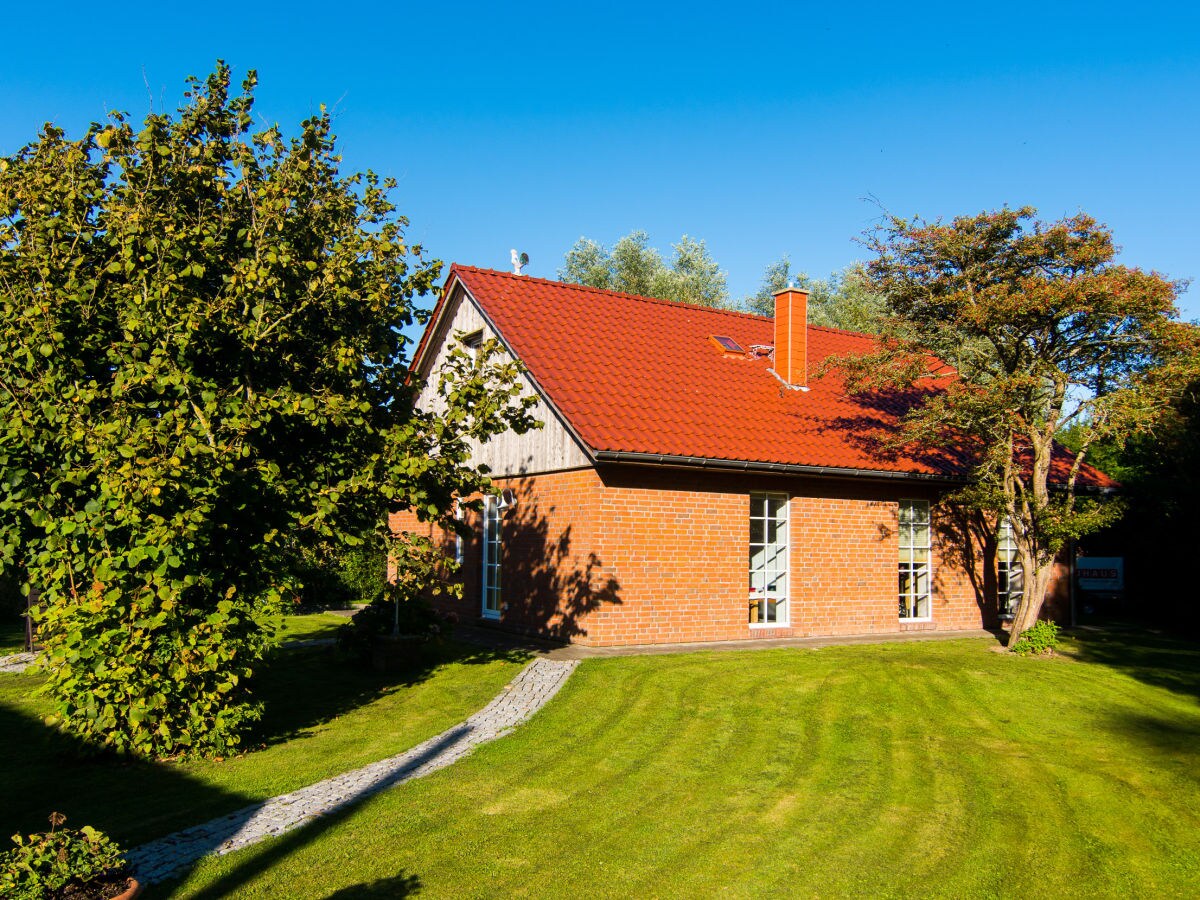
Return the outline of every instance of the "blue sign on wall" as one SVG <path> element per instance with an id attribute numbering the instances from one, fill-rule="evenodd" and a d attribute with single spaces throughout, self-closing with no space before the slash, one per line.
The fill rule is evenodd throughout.
<path id="1" fill-rule="evenodd" d="M 1076 578 L 1080 589 L 1100 593 L 1124 591 L 1124 557 L 1077 557 L 1075 565 Z"/>

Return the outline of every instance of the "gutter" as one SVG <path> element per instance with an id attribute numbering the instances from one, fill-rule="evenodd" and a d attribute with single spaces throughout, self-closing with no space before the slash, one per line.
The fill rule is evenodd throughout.
<path id="1" fill-rule="evenodd" d="M 962 485 L 972 483 L 973 479 L 968 476 L 959 476 L 795 464 L 788 464 L 621 451 L 595 450 L 591 454 L 596 462 L 687 469 L 701 469 L 734 472 L 788 474 L 827 477 L 855 480 L 916 481 L 933 484 Z M 1112 488 L 1076 485 L 1076 494 L 1109 496 L 1120 492 Z M 1060 484 L 1051 483 L 1048 487 L 1052 490 L 1063 490 Z"/>
<path id="2" fill-rule="evenodd" d="M 838 467 L 775 463 L 634 452 L 597 450 L 592 453 L 596 461 L 661 467 L 690 468 L 700 468 L 713 470 L 761 473 L 792 474 L 872 480 L 914 480 L 934 483 L 963 484 L 969 481 L 967 477 Z"/>

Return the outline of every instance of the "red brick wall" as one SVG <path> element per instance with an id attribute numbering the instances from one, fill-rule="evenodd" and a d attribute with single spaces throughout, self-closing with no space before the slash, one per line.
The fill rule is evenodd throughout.
<path id="1" fill-rule="evenodd" d="M 792 561 L 794 602 L 792 620 L 795 634 L 805 636 L 898 631 L 897 568 L 898 553 L 897 502 L 889 497 L 859 496 L 830 496 L 832 491 L 816 495 L 792 497 Z"/>
<path id="2" fill-rule="evenodd" d="M 749 493 L 728 483 L 707 483 L 708 479 L 668 470 L 606 471 L 598 514 L 604 528 L 598 529 L 600 553 L 610 564 L 623 603 L 606 608 L 588 636 L 593 644 L 661 643 L 719 640 L 745 636 L 747 629 L 747 564 Z"/>
<path id="3" fill-rule="evenodd" d="M 615 601 L 609 572 L 597 552 L 596 524 L 601 520 L 597 513 L 601 484 L 594 470 L 586 469 L 494 481 L 497 489 L 512 489 L 517 502 L 503 514 L 501 530 L 501 624 L 507 628 L 567 641 L 587 641 L 591 613 Z M 454 611 L 464 623 L 482 620 L 482 536 L 481 513 L 465 509 L 464 520 L 471 530 L 471 538 L 464 541 L 463 563 L 458 577 L 464 587 L 461 600 L 439 600 L 436 605 L 444 612 Z M 391 516 L 391 528 L 433 535 L 430 525 L 417 525 L 414 515 L 404 513 Z M 438 534 L 448 555 L 454 554 L 454 536 Z"/>
<path id="4" fill-rule="evenodd" d="M 599 552 L 597 529 L 603 522 L 597 513 L 602 486 L 595 470 L 587 469 L 496 481 L 499 487 L 513 490 L 517 504 L 504 515 L 502 530 L 502 621 L 503 626 L 562 640 L 588 642 L 593 624 L 602 619 L 602 611 L 617 601 L 609 563 Z M 480 571 L 479 549 L 473 546 L 466 565 L 474 574 Z M 477 577 L 472 601 L 476 612 L 480 607 Z"/>
<path id="5" fill-rule="evenodd" d="M 1071 618 L 1070 571 L 1066 550 L 1056 561 L 1051 583 L 1047 590 L 1045 601 L 1040 618 L 1045 619 L 1051 619 L 1061 625 L 1069 625 Z"/>
<path id="6" fill-rule="evenodd" d="M 993 578 L 988 576 L 978 530 L 964 555 L 962 531 L 949 512 L 934 506 L 932 621 L 903 623 L 897 614 L 898 504 L 901 499 L 937 499 L 932 490 L 907 485 L 712 473 L 653 468 L 607 467 L 497 480 L 497 488 L 511 488 L 518 499 L 503 523 L 502 627 L 592 645 L 682 642 L 994 627 L 998 623 Z M 790 625 L 776 628 L 751 626 L 748 621 L 747 568 L 750 491 L 789 493 L 791 588 Z M 468 513 L 473 538 L 464 545 L 463 600 L 441 602 L 443 610 L 454 609 L 463 621 L 478 621 L 481 609 L 479 515 Z M 395 515 L 392 527 L 410 527 L 415 519 Z M 445 536 L 447 552 L 453 552 L 453 539 Z M 1065 578 L 1053 592 L 1064 593 Z"/>

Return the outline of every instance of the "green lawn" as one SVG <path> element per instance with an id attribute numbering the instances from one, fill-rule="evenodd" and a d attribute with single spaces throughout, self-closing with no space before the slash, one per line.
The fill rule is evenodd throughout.
<path id="1" fill-rule="evenodd" d="M 528 724 L 448 769 L 376 796 L 361 806 L 245 851 L 204 862 L 180 883 L 156 887 L 150 896 L 206 897 L 420 897 L 994 896 L 1200 896 L 1200 647 L 1143 635 L 1090 635 L 1070 644 L 1071 659 L 1026 659 L 990 652 L 987 640 L 604 659 L 584 662 L 557 698 Z"/>
<path id="2" fill-rule="evenodd" d="M 339 628 L 351 621 L 348 617 L 326 612 L 313 613 L 315 614 L 291 615 L 281 617 L 278 638 L 281 642 L 335 637 Z"/>
<path id="3" fill-rule="evenodd" d="M 278 636 L 280 642 L 334 637 L 339 627 L 349 622 L 350 618 L 326 612 L 310 614 L 281 616 L 278 622 L 279 627 Z M 0 655 L 21 652 L 24 648 L 24 619 L 16 616 L 6 616 L 0 619 Z"/>
<path id="4" fill-rule="evenodd" d="M 192 825 L 260 800 L 401 752 L 457 723 L 486 704 L 523 666 L 523 657 L 482 653 L 449 644 L 443 652 L 444 664 L 411 676 L 381 676 L 336 660 L 326 650 L 291 650 L 278 652 L 257 678 L 257 695 L 267 703 L 267 713 L 247 746 L 264 748 L 225 761 L 155 764 L 104 757 L 81 762 L 68 740 L 49 731 L 41 722 L 50 705 L 30 692 L 43 681 L 38 675 L 0 675 L 0 768 L 5 782 L 0 798 L 0 833 L 4 838 L 18 831 L 44 830 L 48 813 L 61 810 L 75 827 L 92 823 L 128 846 Z"/>
<path id="5" fill-rule="evenodd" d="M 23 617 L 4 615 L 0 620 L 0 656 L 22 652 L 24 648 L 25 634 L 25 626 Z"/>

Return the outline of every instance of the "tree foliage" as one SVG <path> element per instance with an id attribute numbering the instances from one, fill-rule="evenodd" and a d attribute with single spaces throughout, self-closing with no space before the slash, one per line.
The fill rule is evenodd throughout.
<path id="1" fill-rule="evenodd" d="M 137 129 L 120 113 L 73 141 L 49 124 L 36 141 L 0 163 L 0 410 L 0 561 L 41 593 L 39 619 L 58 724 L 90 740 L 123 751 L 154 755 L 227 752 L 257 711 L 246 681 L 270 641 L 266 620 L 291 591 L 285 542 L 298 533 L 351 540 L 390 506 L 449 521 L 451 497 L 476 491 L 487 478 L 468 464 L 470 439 L 530 426 L 528 400 L 519 397 L 516 365 L 461 358 L 440 379 L 446 409 L 436 417 L 413 408 L 419 384 L 405 380 L 406 326 L 417 316 L 416 297 L 433 289 L 440 266 L 406 243 L 385 183 L 371 173 L 341 175 L 327 113 L 313 116 L 289 139 L 276 127 L 251 133 L 253 72 L 231 97 L 229 68 L 222 64 L 203 82 L 193 78 L 177 115 L 153 113 Z"/>
<path id="2" fill-rule="evenodd" d="M 1150 431 L 1198 365 L 1196 330 L 1178 321 L 1174 301 L 1181 286 L 1157 275 L 1113 263 L 1116 251 L 1109 230 L 1084 213 L 1050 224 L 1035 220 L 1035 209 L 1005 209 L 941 223 L 890 217 L 867 238 L 876 255 L 867 268 L 872 284 L 887 300 L 888 324 L 878 353 L 840 361 L 855 391 L 939 379 L 943 384 L 907 416 L 900 440 L 936 445 L 955 442 L 974 453 L 973 483 L 955 497 L 991 518 L 1009 517 L 1025 574 L 1026 592 L 1013 618 L 1012 641 L 1037 620 L 1056 557 L 1068 540 L 1092 532 L 1114 517 L 1115 507 L 1077 490 L 1079 471 L 1096 440 L 1120 441 Z M 1055 443 L 1055 435 L 1072 426 L 1077 430 L 1076 452 L 1068 453 Z M 931 364 L 930 353 L 954 369 Z"/>
<path id="3" fill-rule="evenodd" d="M 1179 562 L 1188 559 L 1200 542 L 1200 520 L 1195 513 L 1200 507 L 1200 378 L 1182 390 L 1152 429 L 1130 437 L 1119 445 L 1109 438 L 1096 441 L 1088 458 L 1120 480 L 1124 510 L 1120 521 L 1088 541 L 1090 555 L 1120 555 L 1126 557 L 1129 588 L 1139 612 L 1174 625 L 1200 631 L 1200 611 L 1191 593 L 1180 589 Z M 1073 427 L 1060 436 L 1063 443 L 1076 450 L 1085 435 Z M 1091 552 L 1092 543 L 1101 548 Z"/>
<path id="4" fill-rule="evenodd" d="M 565 256 L 559 279 L 565 282 L 640 295 L 717 307 L 728 306 L 729 298 L 725 275 L 709 254 L 704 241 L 697 241 L 685 235 L 674 246 L 671 264 L 667 265 L 658 251 L 649 245 L 649 238 L 645 232 L 635 231 L 618 240 L 610 251 L 595 241 L 583 236 Z"/>
<path id="5" fill-rule="evenodd" d="M 882 329 L 885 316 L 885 301 L 873 286 L 863 263 L 855 263 L 823 279 L 816 279 L 802 272 L 792 273 L 789 260 L 786 256 L 768 265 L 765 271 L 761 287 L 756 293 L 744 299 L 742 305 L 749 311 L 763 316 L 774 317 L 774 297 L 790 283 L 809 292 L 808 309 L 808 320 L 810 324 L 868 333 L 877 333 Z"/>

